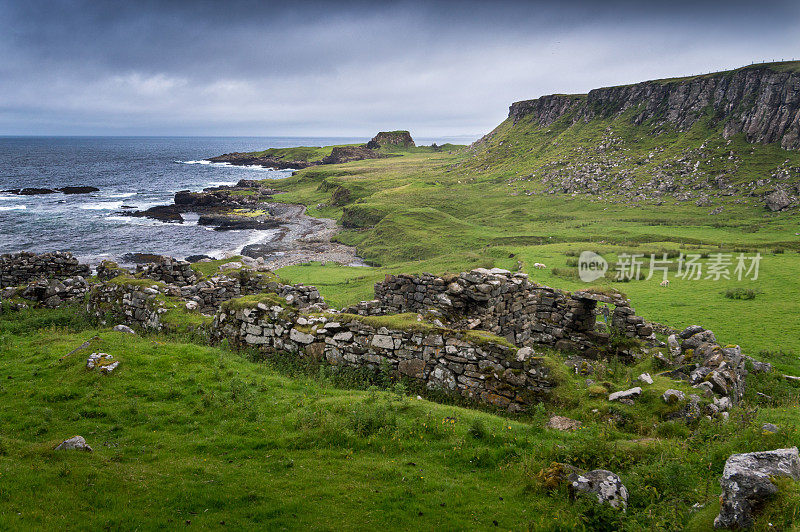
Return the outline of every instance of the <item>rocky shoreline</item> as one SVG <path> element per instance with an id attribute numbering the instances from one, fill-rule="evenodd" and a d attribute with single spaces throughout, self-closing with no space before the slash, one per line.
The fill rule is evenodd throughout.
<path id="1" fill-rule="evenodd" d="M 199 215 L 197 224 L 212 227 L 218 231 L 253 230 L 274 230 L 268 241 L 245 245 L 240 254 L 255 259 L 261 258 L 270 270 L 311 261 L 332 262 L 346 265 L 367 266 L 357 255 L 355 248 L 331 241 L 339 229 L 336 220 L 308 216 L 304 205 L 282 203 L 269 201 L 278 191 L 264 186 L 260 181 L 240 180 L 236 185 L 206 188 L 201 192 L 179 191 L 175 195 L 173 204 L 158 206 L 142 211 L 122 211 L 120 215 L 149 218 L 168 223 L 184 223 L 184 214 L 194 213 Z"/>

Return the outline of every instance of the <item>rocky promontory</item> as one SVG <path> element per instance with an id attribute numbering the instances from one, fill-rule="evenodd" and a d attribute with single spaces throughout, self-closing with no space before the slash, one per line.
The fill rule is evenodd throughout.
<path id="1" fill-rule="evenodd" d="M 409 132 L 404 131 L 380 132 L 368 142 L 362 145 L 354 145 L 334 146 L 329 154 L 321 155 L 313 152 L 309 155 L 294 149 L 274 149 L 257 152 L 235 152 L 208 158 L 210 162 L 225 163 L 240 166 L 249 166 L 253 165 L 280 170 L 293 169 L 297 170 L 319 165 L 340 164 L 360 160 L 383 158 L 393 156 L 380 150 L 385 149 L 414 147 L 415 144 Z"/>

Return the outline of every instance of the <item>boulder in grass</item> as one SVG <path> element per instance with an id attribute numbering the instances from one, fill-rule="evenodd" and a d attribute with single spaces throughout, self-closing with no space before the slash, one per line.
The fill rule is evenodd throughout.
<path id="1" fill-rule="evenodd" d="M 577 429 L 582 426 L 582 422 L 576 420 L 561 416 L 556 415 L 551 417 L 547 424 L 548 428 L 565 431 L 572 431 Z"/>
<path id="2" fill-rule="evenodd" d="M 778 488 L 771 479 L 782 477 L 800 481 L 800 458 L 797 447 L 784 449 L 731 455 L 726 462 L 720 482 L 722 487 L 721 506 L 720 512 L 714 522 L 715 528 L 750 528 L 753 523 L 753 513 L 767 499 L 778 492 Z"/>
<path id="3" fill-rule="evenodd" d="M 632 400 L 632 399 L 641 395 L 642 391 L 641 387 L 635 387 L 628 390 L 620 391 L 609 394 L 608 401 Z"/>
<path id="4" fill-rule="evenodd" d="M 612 472 L 598 469 L 582 473 L 573 473 L 569 476 L 570 488 L 577 491 L 595 494 L 599 503 L 604 504 L 606 503 L 615 508 L 620 508 L 624 510 L 627 506 L 628 494 L 627 489 L 622 482 L 619 476 Z"/>
<path id="5" fill-rule="evenodd" d="M 87 444 L 85 440 L 82 436 L 77 435 L 72 437 L 61 442 L 54 450 L 73 450 L 91 452 L 92 448 Z"/>

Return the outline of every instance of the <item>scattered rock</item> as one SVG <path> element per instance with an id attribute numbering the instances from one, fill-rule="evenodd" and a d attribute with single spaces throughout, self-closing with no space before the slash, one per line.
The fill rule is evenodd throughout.
<path id="1" fill-rule="evenodd" d="M 91 452 L 92 448 L 87 444 L 85 440 L 82 436 L 77 435 L 72 437 L 61 442 L 54 450 L 73 450 Z"/>
<path id="2" fill-rule="evenodd" d="M 568 478 L 571 488 L 577 491 L 596 494 L 598 502 L 610 504 L 612 507 L 625 509 L 627 505 L 628 495 L 627 489 L 622 482 L 619 476 L 612 472 L 598 469 L 583 473 L 571 473 Z"/>
<path id="3" fill-rule="evenodd" d="M 550 418 L 547 424 L 547 428 L 565 431 L 570 431 L 578 429 L 582 426 L 582 422 L 576 420 L 561 416 L 555 415 Z"/>
<path id="4" fill-rule="evenodd" d="M 681 401 L 685 400 L 685 394 L 681 391 L 673 389 L 668 389 L 662 395 L 662 399 L 665 403 L 670 404 L 674 404 Z"/>
<path id="5" fill-rule="evenodd" d="M 233 261 L 231 262 L 225 263 L 220 265 L 219 268 L 222 271 L 232 270 L 236 269 L 240 269 L 244 266 L 242 262 L 237 261 Z"/>
<path id="6" fill-rule="evenodd" d="M 775 434 L 779 432 L 780 431 L 779 427 L 771 423 L 764 423 L 761 428 L 762 429 L 762 433 L 767 434 Z"/>
<path id="7" fill-rule="evenodd" d="M 119 365 L 119 361 L 113 361 L 113 356 L 106 353 L 92 353 L 87 360 L 86 367 L 89 370 L 94 370 L 97 366 L 102 374 L 109 374 L 115 370 Z"/>
<path id="8" fill-rule="evenodd" d="M 115 326 L 114 326 L 112 330 L 119 332 L 121 332 L 135 335 L 136 334 L 134 330 L 127 326 L 123 324 L 119 324 Z"/>
<path id="9" fill-rule="evenodd" d="M 640 375 L 639 374 L 638 380 L 642 382 L 650 385 L 653 384 L 653 380 L 649 373 L 644 373 Z"/>
<path id="10" fill-rule="evenodd" d="M 777 493 L 778 487 L 771 481 L 772 477 L 786 477 L 800 481 L 800 458 L 797 447 L 792 448 L 731 455 L 726 462 L 720 482 L 723 492 L 721 498 L 721 510 L 714 522 L 715 528 L 748 528 L 753 525 L 752 512 L 769 497 Z"/>
<path id="11" fill-rule="evenodd" d="M 99 192 L 100 189 L 92 186 L 87 186 L 69 186 L 56 189 L 56 190 L 65 194 L 84 194 L 94 192 Z"/>
<path id="12" fill-rule="evenodd" d="M 642 391 L 641 387 L 636 387 L 626 390 L 612 393 L 608 396 L 609 401 L 618 401 L 624 399 L 632 399 L 641 395 Z"/>

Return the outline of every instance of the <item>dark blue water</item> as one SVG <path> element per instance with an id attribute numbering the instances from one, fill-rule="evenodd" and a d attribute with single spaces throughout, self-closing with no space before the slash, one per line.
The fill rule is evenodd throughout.
<path id="1" fill-rule="evenodd" d="M 259 168 L 209 164 L 203 159 L 228 152 L 261 150 L 271 147 L 314 146 L 361 142 L 368 140 L 363 138 L 212 137 L 0 137 L 0 190 L 29 187 L 52 188 L 74 185 L 90 185 L 99 188 L 100 192 L 82 195 L 55 194 L 31 196 L 18 196 L 0 193 L 0 254 L 24 250 L 39 252 L 58 250 L 70 251 L 83 260 L 94 263 L 104 258 L 119 259 L 124 253 L 137 252 L 165 254 L 181 258 L 194 254 L 220 255 L 239 250 L 245 245 L 270 239 L 271 231 L 239 231 L 217 232 L 194 223 L 172 224 L 118 215 L 124 205 L 142 210 L 155 205 L 171 203 L 175 192 L 183 189 L 200 190 L 205 187 L 236 183 L 240 179 L 282 178 L 290 175 L 291 171 L 275 171 Z M 441 143 L 455 139 L 428 139 Z"/>

